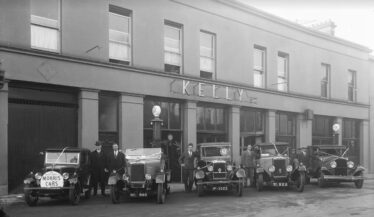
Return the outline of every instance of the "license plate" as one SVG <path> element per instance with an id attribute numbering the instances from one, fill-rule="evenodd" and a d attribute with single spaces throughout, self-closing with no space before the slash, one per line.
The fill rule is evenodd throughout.
<path id="1" fill-rule="evenodd" d="M 216 186 L 212 187 L 212 190 L 215 191 L 227 191 L 228 189 L 228 187 L 226 186 Z"/>
<path id="2" fill-rule="evenodd" d="M 46 172 L 42 177 L 40 182 L 40 186 L 43 188 L 56 188 L 63 187 L 63 177 L 58 173 L 54 171 L 48 171 L 50 172 Z"/>
<path id="3" fill-rule="evenodd" d="M 288 183 L 273 183 L 273 186 L 278 187 L 287 187 L 288 185 Z"/>

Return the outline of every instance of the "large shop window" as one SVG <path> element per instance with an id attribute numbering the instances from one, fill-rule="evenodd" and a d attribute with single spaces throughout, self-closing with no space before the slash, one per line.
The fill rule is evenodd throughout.
<path id="1" fill-rule="evenodd" d="M 240 144 L 241 148 L 240 149 L 240 154 L 248 144 L 254 145 L 263 142 L 265 138 L 265 112 L 262 110 L 246 108 L 242 108 L 240 111 L 240 129 L 241 133 Z"/>
<path id="2" fill-rule="evenodd" d="M 168 21 L 165 21 L 164 30 L 164 50 L 165 72 L 177 73 L 177 74 L 181 73 L 182 63 L 182 25 L 173 23 Z"/>
<path id="3" fill-rule="evenodd" d="M 31 23 L 31 48 L 37 49 L 54 52 L 59 52 L 60 50 L 60 0 L 51 0 L 47 1 L 41 0 L 31 0 L 30 5 L 30 9 L 31 15 L 30 19 Z"/>
<path id="4" fill-rule="evenodd" d="M 361 120 L 349 119 L 343 119 L 342 140 L 342 145 L 347 145 L 351 144 L 351 146 L 347 154 L 353 162 L 359 163 L 360 161 L 360 124 Z"/>
<path id="5" fill-rule="evenodd" d="M 198 105 L 197 110 L 197 143 L 208 142 L 223 142 L 228 140 L 227 132 L 227 110 L 223 107 L 219 107 L 212 105 Z"/>
<path id="6" fill-rule="evenodd" d="M 286 142 L 290 144 L 291 148 L 296 149 L 296 117 L 295 115 L 291 113 L 281 112 L 277 112 L 275 122 L 276 120 L 276 141 L 281 142 Z"/>
<path id="7" fill-rule="evenodd" d="M 334 144 L 334 141 L 332 127 L 334 121 L 333 117 L 315 115 L 313 120 L 312 137 L 312 145 L 330 145 Z"/>
<path id="8" fill-rule="evenodd" d="M 111 62 L 120 63 L 124 64 L 129 65 L 131 61 L 131 11 L 113 5 L 109 5 L 109 58 Z"/>
<path id="9" fill-rule="evenodd" d="M 119 105 L 118 97 L 117 95 L 108 93 L 100 93 L 99 96 L 99 140 L 103 142 L 104 142 L 104 148 L 106 149 L 110 149 L 113 142 L 119 143 L 118 142 L 118 103 Z"/>

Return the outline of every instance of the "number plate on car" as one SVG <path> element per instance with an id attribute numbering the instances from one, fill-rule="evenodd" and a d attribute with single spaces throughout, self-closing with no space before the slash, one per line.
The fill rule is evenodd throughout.
<path id="1" fill-rule="evenodd" d="M 212 190 L 215 191 L 227 191 L 228 189 L 228 187 L 226 186 L 216 186 L 212 187 Z"/>
<path id="2" fill-rule="evenodd" d="M 273 186 L 279 187 L 278 186 L 280 187 L 284 187 L 288 186 L 288 183 L 273 183 Z"/>
<path id="3" fill-rule="evenodd" d="M 54 171 L 48 171 L 50 172 L 46 172 L 42 177 L 40 182 L 40 186 L 43 188 L 54 188 L 63 187 L 63 176 L 58 173 Z"/>

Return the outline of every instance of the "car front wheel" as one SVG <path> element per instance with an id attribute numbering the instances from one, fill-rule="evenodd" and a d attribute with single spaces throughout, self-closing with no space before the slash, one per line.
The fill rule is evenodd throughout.
<path id="1" fill-rule="evenodd" d="M 165 203 L 166 194 L 166 190 L 163 185 L 163 183 L 158 183 L 157 199 L 157 203 L 161 204 Z"/>
<path id="2" fill-rule="evenodd" d="M 39 198 L 38 197 L 36 194 L 35 196 L 32 190 L 25 190 L 25 199 L 26 203 L 30 206 L 36 206 Z M 28 185 L 27 187 L 29 187 Z"/>
<path id="3" fill-rule="evenodd" d="M 256 187 L 257 191 L 262 191 L 263 187 L 263 174 L 258 174 L 256 182 Z"/>
<path id="4" fill-rule="evenodd" d="M 299 174 L 296 181 L 296 190 L 299 192 L 303 192 L 305 183 L 305 174 L 303 173 L 299 173 Z"/>
<path id="5" fill-rule="evenodd" d="M 80 190 L 79 183 L 78 183 L 74 185 L 74 188 L 70 189 L 69 192 L 69 200 L 72 205 L 77 205 L 79 203 L 80 199 Z"/>
<path id="6" fill-rule="evenodd" d="M 236 193 L 235 191 L 236 195 L 236 196 L 240 197 L 242 196 L 243 188 L 243 178 L 239 178 L 239 182 L 236 187 Z"/>
<path id="7" fill-rule="evenodd" d="M 202 181 L 200 180 L 198 181 L 197 182 L 197 186 L 196 184 L 197 188 L 198 196 L 201 197 L 204 195 L 204 191 L 202 183 L 201 185 Z"/>
<path id="8" fill-rule="evenodd" d="M 119 201 L 120 194 L 117 185 L 111 185 L 110 192 L 111 199 L 113 204 L 117 204 Z"/>
<path id="9" fill-rule="evenodd" d="M 361 189 L 363 186 L 364 180 L 362 179 L 360 180 L 358 180 L 353 183 L 355 183 L 355 187 L 359 189 Z M 361 173 L 360 172 L 359 176 L 363 175 Z"/>

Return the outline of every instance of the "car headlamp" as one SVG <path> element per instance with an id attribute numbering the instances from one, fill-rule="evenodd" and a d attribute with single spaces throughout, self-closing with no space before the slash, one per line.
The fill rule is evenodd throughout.
<path id="1" fill-rule="evenodd" d="M 65 180 L 69 178 L 69 173 L 65 172 L 66 173 L 63 173 L 62 177 L 63 175 L 63 179 L 65 179 Z"/>
<path id="2" fill-rule="evenodd" d="M 347 162 L 347 167 L 349 168 L 353 168 L 354 166 L 354 162 L 350 161 Z"/>
<path id="3" fill-rule="evenodd" d="M 335 161 L 331 161 L 330 164 L 331 168 L 336 168 L 337 167 L 337 163 Z"/>
<path id="4" fill-rule="evenodd" d="M 227 169 L 228 171 L 232 171 L 233 167 L 232 169 L 232 165 L 227 165 Z"/>
<path id="5" fill-rule="evenodd" d="M 292 165 L 288 165 L 286 169 L 287 172 L 291 172 L 293 169 Z"/>
<path id="6" fill-rule="evenodd" d="M 152 176 L 149 174 L 145 174 L 146 181 L 147 180 L 151 180 Z"/>
<path id="7" fill-rule="evenodd" d="M 199 170 L 201 171 L 197 171 L 195 175 L 196 179 L 203 179 L 205 175 L 203 171 Z"/>
<path id="8" fill-rule="evenodd" d="M 213 171 L 213 167 L 214 166 L 210 165 L 207 167 L 208 171 L 212 172 Z"/>
<path id="9" fill-rule="evenodd" d="M 42 176 L 42 174 L 38 172 L 39 173 L 36 173 L 34 177 L 36 178 L 34 179 L 40 180 Z"/>
<path id="10" fill-rule="evenodd" d="M 116 170 L 113 170 L 114 175 L 116 172 Z"/>
<path id="11" fill-rule="evenodd" d="M 273 164 L 272 166 L 271 166 L 268 168 L 269 172 L 274 172 L 275 170 L 275 168 Z"/>
<path id="12" fill-rule="evenodd" d="M 128 174 L 123 174 L 123 180 L 128 181 L 129 180 L 129 176 L 126 175 Z"/>
<path id="13" fill-rule="evenodd" d="M 197 169 L 198 170 L 200 170 L 202 168 L 198 166 Z"/>

